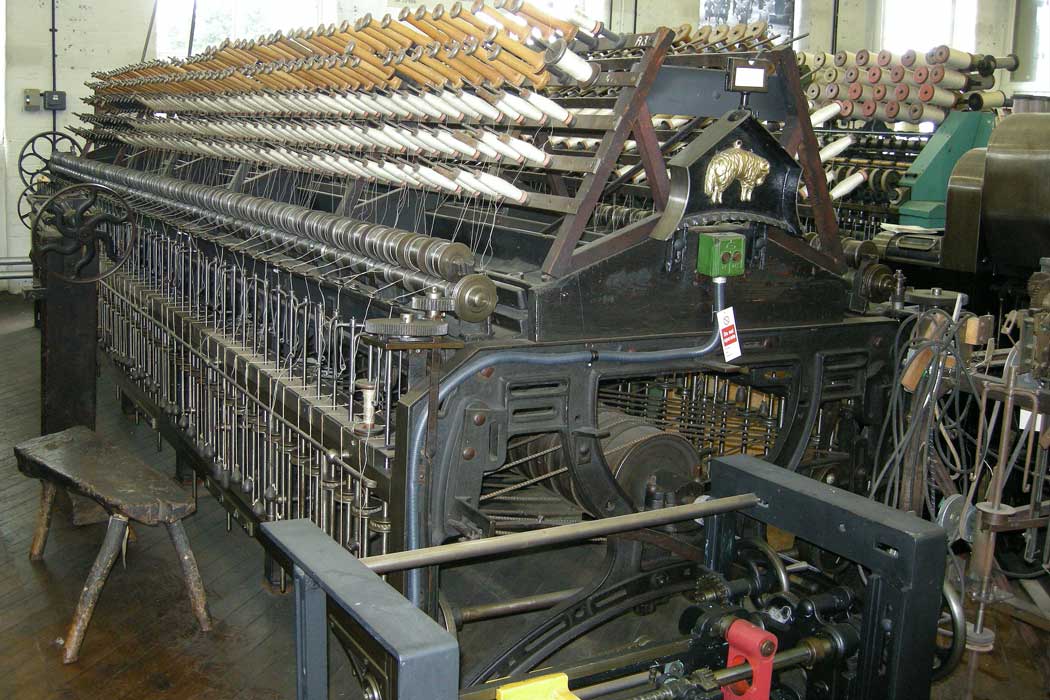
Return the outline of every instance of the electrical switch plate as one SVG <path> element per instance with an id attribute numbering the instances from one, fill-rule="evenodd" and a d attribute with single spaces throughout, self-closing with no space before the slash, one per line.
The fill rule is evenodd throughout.
<path id="1" fill-rule="evenodd" d="M 41 91 L 36 89 L 23 89 L 23 107 L 24 111 L 39 111 L 42 107 L 42 98 Z"/>

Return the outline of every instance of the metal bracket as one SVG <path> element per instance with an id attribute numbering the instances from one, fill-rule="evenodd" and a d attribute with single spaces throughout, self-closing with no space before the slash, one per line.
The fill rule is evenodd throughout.
<path id="1" fill-rule="evenodd" d="M 856 700 L 921 700 L 929 696 L 945 562 L 946 538 L 943 528 L 908 513 L 895 510 L 858 495 L 832 487 L 749 456 L 740 455 L 713 459 L 710 468 L 713 498 L 744 492 L 754 492 L 763 503 L 738 514 L 792 533 L 801 538 L 868 569 L 868 586 L 865 592 L 861 634 L 863 652 L 858 664 Z M 704 520 L 707 527 L 709 568 L 720 571 L 735 557 L 735 513 Z"/>
<path id="2" fill-rule="evenodd" d="M 328 632 L 327 615 L 331 614 L 352 631 L 354 640 L 372 640 L 368 649 L 360 649 L 361 657 L 367 658 L 381 697 L 387 700 L 457 700 L 459 687 L 459 650 L 456 639 L 307 519 L 262 523 L 262 535 L 271 542 L 275 559 L 294 574 L 296 609 L 297 700 L 326 700 L 328 696 L 327 654 Z"/>

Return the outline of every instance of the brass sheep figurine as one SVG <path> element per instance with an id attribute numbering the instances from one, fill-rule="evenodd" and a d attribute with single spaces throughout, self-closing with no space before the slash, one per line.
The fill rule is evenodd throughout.
<path id="1" fill-rule="evenodd" d="M 739 179 L 741 187 L 740 201 L 751 201 L 754 189 L 762 184 L 770 172 L 770 165 L 767 160 L 742 148 L 742 141 L 736 140 L 732 147 L 714 155 L 707 166 L 704 187 L 705 194 L 716 204 L 721 204 L 723 194 L 735 180 Z"/>

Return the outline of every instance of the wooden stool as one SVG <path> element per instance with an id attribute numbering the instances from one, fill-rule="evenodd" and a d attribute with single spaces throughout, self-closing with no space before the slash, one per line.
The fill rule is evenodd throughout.
<path id="1" fill-rule="evenodd" d="M 36 528 L 30 551 L 30 560 L 42 559 L 49 530 L 55 495 L 59 486 L 98 502 L 110 515 L 106 535 L 83 589 L 64 644 L 63 662 L 68 664 L 77 661 L 80 646 L 103 586 L 121 548 L 126 534 L 129 520 L 152 526 L 164 523 L 178 555 L 194 612 L 203 631 L 210 631 L 211 625 L 204 589 L 196 562 L 181 520 L 195 511 L 194 499 L 170 479 L 121 448 L 102 442 L 93 431 L 80 426 L 20 443 L 14 449 L 20 471 L 28 477 L 41 479 L 42 495 Z"/>

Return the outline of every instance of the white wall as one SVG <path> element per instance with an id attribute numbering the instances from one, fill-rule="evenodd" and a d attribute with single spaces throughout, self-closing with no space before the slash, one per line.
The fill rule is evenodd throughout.
<path id="1" fill-rule="evenodd" d="M 4 107 L 5 191 L 3 206 L 4 233 L 0 238 L 0 257 L 26 257 L 29 249 L 28 232 L 17 218 L 17 202 L 24 188 L 18 173 L 18 155 L 26 140 L 37 133 L 51 130 L 52 119 L 49 111 L 25 112 L 22 108 L 22 92 L 24 88 L 51 89 L 51 37 L 50 32 L 51 0 L 7 0 L 5 15 Z M 153 4 L 152 0 L 56 0 L 57 28 L 57 89 L 67 91 L 67 110 L 59 113 L 59 129 L 78 122 L 73 113 L 91 111 L 82 101 L 90 92 L 84 84 L 92 71 L 139 62 Z"/>

